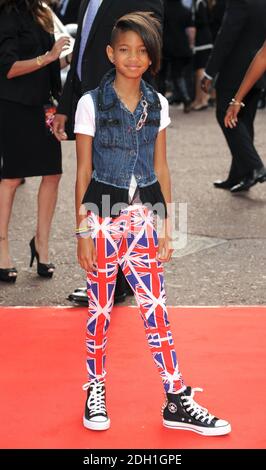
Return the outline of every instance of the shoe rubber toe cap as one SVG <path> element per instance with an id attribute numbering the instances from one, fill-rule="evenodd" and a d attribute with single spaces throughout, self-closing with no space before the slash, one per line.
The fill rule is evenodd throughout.
<path id="1" fill-rule="evenodd" d="M 91 420 L 89 421 L 97 423 L 107 422 L 108 420 L 108 418 L 104 416 L 96 416 L 89 419 Z"/>
<path id="2" fill-rule="evenodd" d="M 216 427 L 226 426 L 230 424 L 226 421 L 221 419 L 218 419 L 215 424 L 215 428 Z"/>

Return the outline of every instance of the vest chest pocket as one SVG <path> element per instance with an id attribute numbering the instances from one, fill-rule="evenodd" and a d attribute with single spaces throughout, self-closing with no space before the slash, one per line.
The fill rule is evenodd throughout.
<path id="1" fill-rule="evenodd" d="M 120 119 L 112 118 L 101 118 L 98 122 L 98 130 L 99 128 L 98 134 L 101 145 L 107 148 L 114 147 L 119 147 L 123 146 L 123 135 L 121 127 L 121 123 Z"/>
<path id="2" fill-rule="evenodd" d="M 143 139 L 145 143 L 150 143 L 148 142 L 154 143 L 156 143 L 155 142 L 158 132 L 160 124 L 160 121 L 161 120 L 157 119 L 148 118 L 143 128 Z"/>

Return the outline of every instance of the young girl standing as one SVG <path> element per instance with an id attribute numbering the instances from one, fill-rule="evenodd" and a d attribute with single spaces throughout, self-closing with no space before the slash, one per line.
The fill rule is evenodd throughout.
<path id="1" fill-rule="evenodd" d="M 154 74 L 159 70 L 161 43 L 159 25 L 150 14 L 137 12 L 122 17 L 115 24 L 107 51 L 108 57 L 115 67 L 105 75 L 98 88 L 87 93 L 80 99 L 76 113 L 77 155 L 76 207 L 77 217 L 78 259 L 80 264 L 87 272 L 89 307 L 86 339 L 88 382 L 83 388 L 88 392 L 83 421 L 85 427 L 94 430 L 104 430 L 110 428 L 110 420 L 106 411 L 105 392 L 105 354 L 108 330 L 112 308 L 118 264 L 120 265 L 135 295 L 145 327 L 147 339 L 153 358 L 161 376 L 166 396 L 166 402 L 163 413 L 163 424 L 168 427 L 189 430 L 208 435 L 220 435 L 230 433 L 230 424 L 215 417 L 193 400 L 195 389 L 186 386 L 179 370 L 173 340 L 167 315 L 162 263 L 170 260 L 172 252 L 170 231 L 166 208 L 171 201 L 170 177 L 166 157 L 166 128 L 170 121 L 167 100 L 141 78 L 148 69 Z M 164 220 L 162 235 L 158 238 L 154 222 L 154 208 Z"/>

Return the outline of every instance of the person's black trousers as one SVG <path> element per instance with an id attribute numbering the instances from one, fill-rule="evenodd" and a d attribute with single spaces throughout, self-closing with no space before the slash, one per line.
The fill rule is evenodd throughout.
<path id="1" fill-rule="evenodd" d="M 239 183 L 244 177 L 249 176 L 254 169 L 258 169 L 262 167 L 263 163 L 254 145 L 254 122 L 256 114 L 258 102 L 260 97 L 260 89 L 254 89 L 245 97 L 245 107 L 242 108 L 238 116 L 238 124 L 234 129 L 226 128 L 224 125 L 224 119 L 229 103 L 234 96 L 234 92 L 226 90 L 221 90 L 217 89 L 217 99 L 216 114 L 217 120 L 223 132 L 232 155 L 232 162 L 228 177 L 228 181 L 233 185 Z"/>

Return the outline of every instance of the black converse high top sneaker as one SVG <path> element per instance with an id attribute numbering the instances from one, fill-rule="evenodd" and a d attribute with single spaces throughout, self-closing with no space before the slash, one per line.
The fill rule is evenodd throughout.
<path id="1" fill-rule="evenodd" d="M 87 429 L 96 430 L 107 430 L 110 426 L 110 420 L 107 414 L 106 407 L 105 386 L 103 382 L 92 381 L 83 385 L 83 390 L 87 390 L 87 398 L 85 406 L 85 411 L 83 419 L 83 424 Z"/>
<path id="2" fill-rule="evenodd" d="M 166 393 L 167 400 L 164 405 L 163 414 L 163 425 L 170 428 L 176 429 L 193 431 L 203 435 L 210 436 L 224 435 L 230 433 L 231 427 L 229 423 L 210 414 L 206 408 L 204 408 L 196 403 L 193 398 L 196 391 L 203 391 L 203 389 L 187 387 L 184 391 L 178 394 Z"/>

